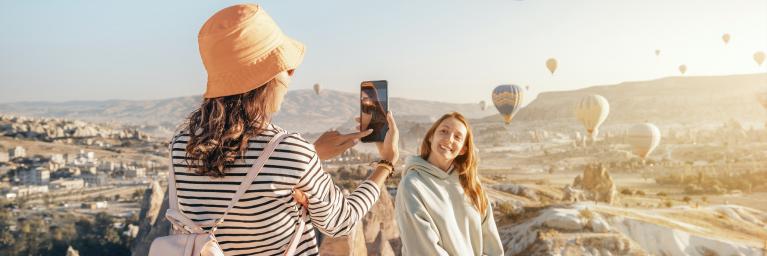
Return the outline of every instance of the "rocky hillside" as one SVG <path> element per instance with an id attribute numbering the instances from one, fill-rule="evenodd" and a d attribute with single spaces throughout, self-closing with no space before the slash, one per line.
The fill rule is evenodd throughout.
<path id="1" fill-rule="evenodd" d="M 525 219 L 517 223 L 498 228 L 504 241 L 507 255 L 679 255 L 762 255 L 767 234 L 764 229 L 767 215 L 763 212 L 741 206 L 729 205 L 716 205 L 707 207 L 695 208 L 685 206 L 665 209 L 630 209 L 589 202 L 539 208 L 526 213 Z"/>
<path id="2" fill-rule="evenodd" d="M 92 138 L 96 137 L 101 138 L 130 139 L 145 140 L 149 137 L 142 132 L 132 129 L 117 129 L 112 127 L 75 120 L 71 120 L 51 118 L 34 118 L 0 115 L 0 136 L 38 140 L 50 142 L 56 140 L 73 139 Z"/>
<path id="3" fill-rule="evenodd" d="M 620 84 L 596 86 L 570 91 L 544 92 L 515 116 L 514 122 L 521 123 L 532 122 L 547 123 L 558 122 L 575 125 L 579 125 L 574 117 L 574 107 L 582 97 L 591 94 L 603 95 L 610 103 L 610 113 L 604 125 L 634 123 L 647 121 L 659 124 L 719 124 L 734 119 L 741 121 L 763 123 L 767 116 L 767 112 L 757 102 L 755 93 L 767 90 L 767 73 L 742 75 L 682 77 L 670 77 L 647 81 L 624 82 Z M 485 121 L 501 121 L 500 116 L 494 116 L 483 119 Z"/>

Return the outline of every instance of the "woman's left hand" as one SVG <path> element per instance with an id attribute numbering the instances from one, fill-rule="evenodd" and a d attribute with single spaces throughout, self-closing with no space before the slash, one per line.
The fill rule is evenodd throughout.
<path id="1" fill-rule="evenodd" d="M 302 191 L 294 189 L 292 195 L 296 202 L 301 205 L 306 209 L 308 209 L 308 199 L 304 193 Z"/>
<path id="2" fill-rule="evenodd" d="M 334 130 L 328 131 L 324 133 L 314 142 L 314 146 L 320 160 L 326 160 L 339 155 L 355 145 L 356 145 L 360 138 L 367 136 L 374 131 L 370 128 L 369 130 L 347 134 L 342 134 Z"/>

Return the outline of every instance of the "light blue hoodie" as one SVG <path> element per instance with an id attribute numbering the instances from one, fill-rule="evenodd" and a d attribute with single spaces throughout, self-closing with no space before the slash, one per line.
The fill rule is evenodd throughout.
<path id="1" fill-rule="evenodd" d="M 503 250 L 491 207 L 487 206 L 486 214 L 482 216 L 465 195 L 460 183 L 457 171 L 446 172 L 417 156 L 406 159 L 406 171 L 399 185 L 396 197 L 395 208 L 396 218 L 400 231 L 403 255 L 503 255 Z"/>

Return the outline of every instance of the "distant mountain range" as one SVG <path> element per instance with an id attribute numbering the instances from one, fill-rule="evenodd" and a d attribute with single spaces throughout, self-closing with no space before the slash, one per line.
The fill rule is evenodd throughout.
<path id="1" fill-rule="evenodd" d="M 157 100 L 143 100 L 139 101 L 127 100 L 51 102 L 21 102 L 0 104 L 0 113 L 15 114 L 36 117 L 58 117 L 100 122 L 137 125 L 158 126 L 171 131 L 194 109 L 201 103 L 201 95 Z M 275 123 L 288 130 L 306 132 L 317 132 L 340 127 L 355 127 L 353 118 L 359 115 L 359 96 L 354 93 L 324 90 L 318 95 L 313 90 L 297 90 L 287 92 L 280 112 L 275 117 Z M 430 122 L 440 115 L 450 111 L 458 111 L 471 118 L 479 118 L 495 113 L 489 109 L 481 112 L 479 104 L 459 104 L 397 98 L 390 98 L 390 109 L 397 117 L 398 121 L 413 122 Z"/>
<path id="2" fill-rule="evenodd" d="M 573 107 L 580 98 L 589 94 L 598 94 L 607 98 L 610 104 L 610 114 L 604 125 L 637 123 L 647 121 L 659 124 L 681 124 L 720 123 L 733 119 L 749 122 L 764 123 L 767 113 L 756 101 L 755 92 L 767 91 L 767 73 L 740 75 L 683 77 L 670 77 L 647 81 L 627 82 L 615 85 L 596 86 L 570 91 L 544 92 L 515 116 L 513 125 L 524 126 L 557 123 L 569 125 L 578 125 L 573 116 Z M 166 132 L 174 129 L 201 101 L 200 95 L 167 99 L 135 101 L 128 100 L 52 102 L 21 102 L 0 104 L 0 113 L 42 117 L 57 117 L 99 122 L 152 126 Z M 311 90 L 288 91 L 280 112 L 275 118 L 275 123 L 291 131 L 318 132 L 337 127 L 354 127 L 353 118 L 359 114 L 358 94 L 324 89 L 318 96 Z M 495 123 L 501 120 L 492 105 L 482 112 L 477 103 L 460 104 L 398 98 L 390 98 L 390 108 L 401 123 L 430 123 L 442 114 L 451 111 L 458 111 L 479 123 Z"/>
<path id="3" fill-rule="evenodd" d="M 591 94 L 600 94 L 608 100 L 610 107 L 609 116 L 603 125 L 630 124 L 647 121 L 661 125 L 678 124 L 682 125 L 711 124 L 721 124 L 732 119 L 743 122 L 764 123 L 767 118 L 767 111 L 758 103 L 755 94 L 759 92 L 767 92 L 767 73 L 720 76 L 671 77 L 647 81 L 626 82 L 615 85 L 596 86 L 569 91 L 546 92 L 539 94 L 535 100 L 517 113 L 513 122 L 525 124 L 559 123 L 571 125 L 579 125 L 574 116 L 574 107 L 582 97 Z M 500 116 L 491 116 L 481 120 L 489 122 L 501 122 Z"/>

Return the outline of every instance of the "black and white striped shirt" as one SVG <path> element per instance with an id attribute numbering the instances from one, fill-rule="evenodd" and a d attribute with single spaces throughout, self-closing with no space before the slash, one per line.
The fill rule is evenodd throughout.
<path id="1" fill-rule="evenodd" d="M 319 253 L 315 229 L 334 237 L 348 234 L 378 199 L 380 191 L 377 185 L 369 180 L 365 181 L 351 194 L 344 196 L 341 189 L 331 180 L 331 176 L 322 169 L 321 163 L 313 146 L 297 134 L 292 134 L 279 144 L 249 188 L 218 228 L 215 234 L 226 255 L 279 255 L 283 254 L 295 229 L 299 216 L 299 207 L 291 195 L 292 187 L 305 192 L 309 202 L 309 213 L 306 222 L 306 227 L 296 251 L 296 255 L 315 255 Z M 179 209 L 188 217 L 197 223 L 220 218 L 244 177 L 268 142 L 280 128 L 271 124 L 261 135 L 251 139 L 245 157 L 226 167 L 224 178 L 215 178 L 197 174 L 187 165 L 185 148 L 190 136 L 185 132 L 176 135 L 172 143 L 172 158 L 178 193 Z"/>

